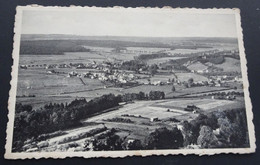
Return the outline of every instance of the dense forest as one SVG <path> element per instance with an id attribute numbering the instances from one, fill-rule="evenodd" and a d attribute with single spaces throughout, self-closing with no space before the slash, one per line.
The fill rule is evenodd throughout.
<path id="1" fill-rule="evenodd" d="M 89 52 L 90 50 L 85 48 L 76 42 L 74 41 L 66 40 L 68 41 L 50 40 L 46 40 L 44 41 L 21 41 L 20 50 L 20 54 L 33 55 L 50 55 L 48 54 L 62 55 L 66 52 Z"/>

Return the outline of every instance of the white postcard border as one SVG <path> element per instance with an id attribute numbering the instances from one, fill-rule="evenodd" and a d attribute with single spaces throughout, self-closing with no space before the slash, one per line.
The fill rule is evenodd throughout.
<path id="1" fill-rule="evenodd" d="M 249 85 L 247 73 L 247 63 L 245 55 L 245 51 L 243 43 L 243 37 L 241 24 L 240 9 L 215 9 L 217 8 L 209 9 L 181 8 L 173 8 L 169 7 L 159 8 L 147 8 L 141 7 L 137 8 L 111 7 L 106 8 L 96 7 L 83 7 L 79 6 L 63 7 L 53 6 L 55 7 L 47 7 L 35 5 L 30 5 L 28 6 L 17 6 L 17 12 L 15 18 L 14 36 L 13 51 L 12 55 L 13 61 L 12 71 L 11 74 L 12 78 L 10 82 L 11 88 L 9 93 L 8 108 L 9 111 L 8 116 L 9 121 L 8 122 L 6 132 L 7 133 L 5 150 L 6 148 L 5 159 L 29 159 L 36 158 L 34 159 L 45 158 L 55 158 L 78 157 L 90 158 L 97 157 L 110 157 L 117 158 L 115 157 L 138 156 L 163 155 L 174 155 L 181 154 L 185 155 L 189 154 L 204 155 L 211 155 L 225 153 L 244 154 L 251 153 L 255 152 L 256 147 L 255 140 L 255 132 L 253 122 L 253 116 L 251 100 L 249 94 Z M 210 13 L 219 14 L 235 14 L 238 40 L 243 81 L 245 98 L 247 120 L 250 146 L 249 148 L 209 149 L 186 149 L 164 150 L 149 150 L 127 151 L 97 151 L 75 152 L 51 152 L 19 153 L 12 153 L 12 144 L 14 121 L 15 108 L 16 96 L 18 73 L 19 56 L 19 52 L 21 33 L 22 14 L 23 10 L 56 10 L 57 8 L 65 10 L 86 10 L 84 9 L 93 10 L 140 10 L 144 11 L 149 10 L 155 12 L 174 12 L 197 13 L 206 14 Z"/>

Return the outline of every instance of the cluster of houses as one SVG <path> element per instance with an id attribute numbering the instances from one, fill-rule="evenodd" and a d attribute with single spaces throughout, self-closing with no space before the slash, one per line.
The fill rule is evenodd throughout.
<path id="1" fill-rule="evenodd" d="M 97 69 L 101 70 L 106 68 L 107 69 L 113 67 L 114 67 L 118 68 L 119 64 L 120 63 L 116 63 L 112 64 L 108 62 L 104 62 L 99 64 L 94 61 L 86 64 L 80 63 L 76 63 L 64 64 L 66 63 L 58 64 L 32 64 L 20 65 L 20 68 L 24 69 L 31 68 L 38 68 L 53 69 L 66 68 L 83 69 Z"/>
<path id="2" fill-rule="evenodd" d="M 115 71 L 114 73 L 110 74 L 106 72 L 89 72 L 81 74 L 76 72 L 77 71 L 72 71 L 68 73 L 68 77 L 81 77 L 93 79 L 97 79 L 101 81 L 109 81 L 114 82 L 127 83 L 133 81 L 138 77 L 131 73 L 130 74 L 128 73 Z"/>
<path id="3" fill-rule="evenodd" d="M 25 65 L 20 65 L 21 70 L 22 69 L 35 68 L 44 68 L 48 65 L 46 64 L 29 64 Z"/>
<path id="4" fill-rule="evenodd" d="M 236 98 L 236 96 L 234 95 L 215 95 L 211 97 L 213 98 L 211 99 L 215 99 L 226 100 L 235 100 Z"/>
<path id="5" fill-rule="evenodd" d="M 242 76 L 238 76 L 230 75 L 232 76 L 224 75 L 219 75 L 217 76 L 210 76 L 209 80 L 209 84 L 214 84 L 215 86 L 218 85 L 216 86 L 221 86 L 226 83 L 231 82 L 242 82 Z"/>
<path id="6" fill-rule="evenodd" d="M 202 86 L 219 87 L 225 87 L 227 83 L 234 82 L 242 82 L 242 77 L 240 76 L 234 76 L 220 75 L 222 76 L 218 75 L 220 76 L 210 76 L 208 80 L 209 81 L 196 81 L 195 83 L 195 81 L 191 84 L 189 84 L 186 82 L 181 82 L 178 80 L 176 80 L 176 83 L 180 85 L 185 85 L 185 83 L 187 84 L 188 87 L 197 87 Z"/>

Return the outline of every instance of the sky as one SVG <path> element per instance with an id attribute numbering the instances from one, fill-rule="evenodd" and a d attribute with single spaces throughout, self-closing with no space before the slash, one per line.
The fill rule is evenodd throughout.
<path id="1" fill-rule="evenodd" d="M 205 14 L 197 13 L 160 12 L 154 12 L 150 10 L 143 11 L 139 10 L 86 10 L 23 10 L 22 23 L 22 34 L 67 34 L 87 36 L 128 36 L 151 37 L 237 37 L 235 18 L 235 14 L 215 14 L 209 13 Z"/>

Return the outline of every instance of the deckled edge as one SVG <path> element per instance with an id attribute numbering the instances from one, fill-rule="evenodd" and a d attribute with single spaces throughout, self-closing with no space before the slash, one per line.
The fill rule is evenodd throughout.
<path id="1" fill-rule="evenodd" d="M 242 77 L 243 81 L 244 96 L 245 100 L 246 112 L 247 121 L 249 138 L 250 147 L 252 150 L 252 152 L 255 152 L 256 148 L 255 127 L 254 129 L 253 118 L 253 109 L 249 91 L 249 86 L 248 73 L 247 62 L 244 45 L 243 31 L 242 27 L 240 11 L 238 8 L 238 13 L 235 14 L 236 18 L 237 35 L 239 48 L 240 61 Z"/>
<path id="2" fill-rule="evenodd" d="M 35 159 L 46 158 L 63 159 L 69 157 L 97 158 L 101 157 L 106 158 L 119 158 L 135 156 L 143 156 L 141 157 L 156 155 L 178 155 L 180 154 L 185 155 L 192 154 L 201 156 L 204 155 L 226 154 L 230 153 L 237 154 L 247 154 L 255 152 L 256 148 L 255 140 L 255 132 L 253 122 L 253 116 L 251 100 L 249 96 L 249 83 L 247 73 L 247 62 L 245 53 L 241 23 L 240 10 L 237 8 L 229 9 L 231 8 L 210 8 L 206 9 L 196 8 L 173 8 L 169 6 L 165 6 L 161 8 L 157 7 L 153 8 L 149 7 L 136 7 L 138 8 L 116 6 L 112 7 L 104 7 L 75 6 L 71 5 L 70 7 L 52 6 L 42 6 L 35 4 L 24 6 L 17 6 L 16 10 L 14 32 L 14 39 L 12 56 L 13 60 L 13 63 L 11 75 L 12 78 L 10 82 L 11 88 L 9 92 L 8 107 L 8 120 L 6 132 L 7 136 L 6 135 L 5 156 L 4 154 L 5 159 Z M 150 150 L 128 151 L 101 151 L 79 152 L 64 152 L 22 153 L 11 153 L 13 132 L 14 120 L 16 95 L 18 72 L 19 57 L 20 41 L 21 34 L 22 12 L 23 10 L 28 8 L 32 9 L 39 8 L 49 8 L 53 9 L 56 8 L 60 8 L 67 9 L 65 8 L 90 9 L 110 9 L 114 8 L 127 9 L 154 9 L 158 11 L 164 9 L 174 11 L 186 10 L 193 11 L 197 11 L 202 10 L 203 12 L 208 11 L 227 11 L 235 15 L 236 19 L 236 26 L 240 57 L 240 61 L 242 72 L 242 76 L 244 88 L 247 120 L 249 137 L 250 148 L 217 149 L 189 149 L 167 150 Z"/>

